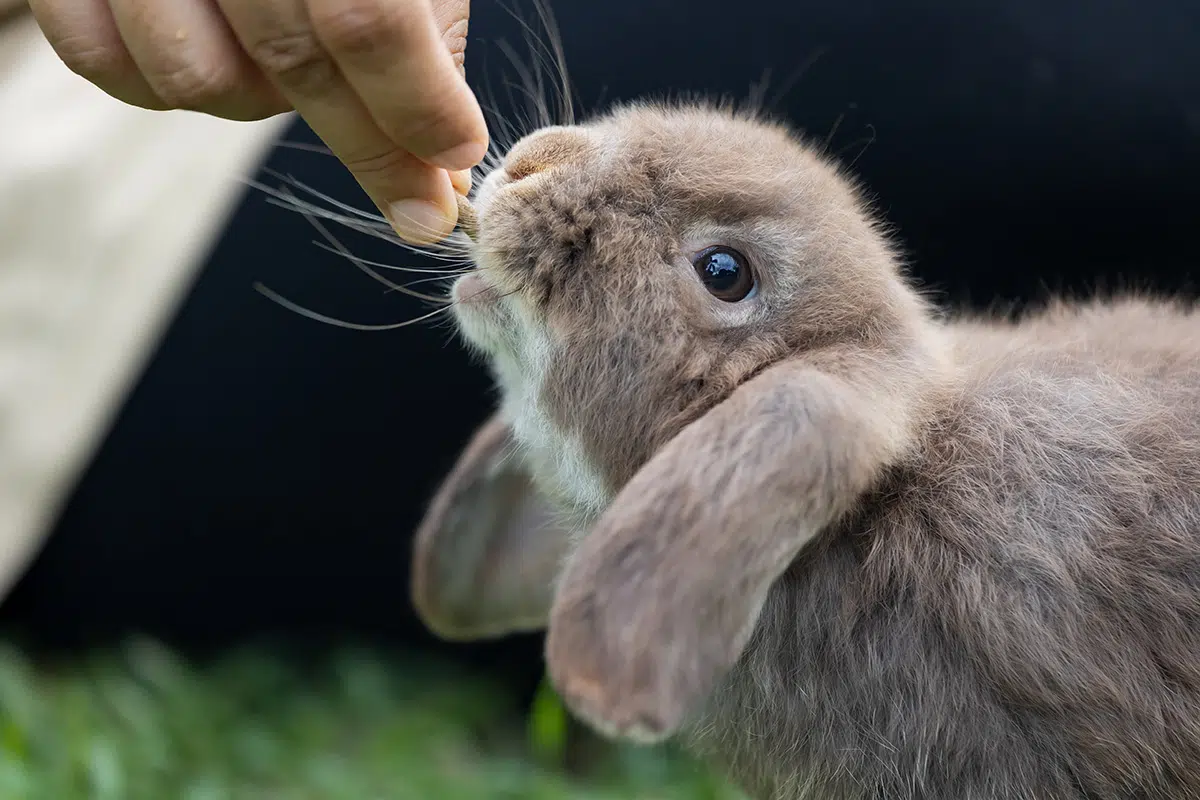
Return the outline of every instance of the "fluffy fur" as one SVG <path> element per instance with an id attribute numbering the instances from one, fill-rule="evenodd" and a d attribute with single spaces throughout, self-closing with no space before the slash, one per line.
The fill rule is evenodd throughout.
<path id="1" fill-rule="evenodd" d="M 497 425 L 516 447 L 507 461 L 496 447 L 471 448 L 423 529 L 415 565 L 419 607 L 434 628 L 448 635 L 495 635 L 507 627 L 493 584 L 453 581 L 451 563 L 473 576 L 492 563 L 520 563 L 542 600 L 550 675 L 573 711 L 602 731 L 647 742 L 675 735 L 719 763 L 755 797 L 777 799 L 1200 798 L 1200 323 L 1183 307 L 1140 299 L 1053 307 L 1015 323 L 939 316 L 905 280 L 886 238 L 847 177 L 783 126 L 715 107 L 637 105 L 582 125 L 541 130 L 518 142 L 478 189 L 477 269 L 453 287 L 460 332 L 487 359 L 503 395 Z M 496 502 L 456 506 L 491 544 L 462 547 L 462 525 L 443 525 L 452 496 L 471 497 L 500 463 L 524 476 L 526 519 L 556 519 L 550 550 L 545 527 L 514 527 Z M 760 290 L 741 304 L 710 297 L 690 264 L 690 254 L 717 243 L 746 253 Z M 491 616 L 472 629 L 437 611 L 450 603 Z M 531 624 L 526 601 L 517 627 Z"/>

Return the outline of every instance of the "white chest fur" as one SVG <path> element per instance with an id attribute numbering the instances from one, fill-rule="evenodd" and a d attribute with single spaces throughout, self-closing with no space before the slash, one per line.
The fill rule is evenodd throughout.
<path id="1" fill-rule="evenodd" d="M 558 354 L 558 347 L 542 323 L 529 317 L 519 303 L 515 303 L 512 316 L 519 330 L 512 340 L 513 348 L 501 348 L 490 354 L 494 374 L 502 394 L 502 414 L 512 427 L 514 436 L 539 487 L 573 516 L 590 520 L 598 516 L 611 500 L 611 494 L 599 471 L 588 457 L 578 436 L 557 424 L 545 408 L 544 391 L 553 360 Z"/>

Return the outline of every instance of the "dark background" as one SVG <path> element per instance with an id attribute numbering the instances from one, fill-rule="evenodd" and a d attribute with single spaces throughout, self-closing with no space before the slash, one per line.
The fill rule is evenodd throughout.
<path id="1" fill-rule="evenodd" d="M 386 293 L 346 262 L 316 248 L 306 220 L 250 193 L 246 197 L 61 516 L 45 549 L 0 611 L 0 624 L 48 647 L 103 643 L 137 630 L 197 652 L 267 636 L 307 645 L 348 638 L 451 652 L 527 683 L 538 676 L 538 642 L 527 638 L 491 646 L 451 647 L 434 643 L 412 615 L 407 590 L 409 536 L 437 482 L 492 402 L 484 374 L 458 347 L 447 325 L 423 325 L 386 333 L 351 332 L 301 318 L 251 291 L 255 280 L 321 312 L 361 322 L 398 322 L 424 309 L 401 295 Z M 953 300 L 979 306 L 1038 298 L 1048 286 L 1076 291 L 1123 282 L 1186 290 L 1198 255 L 1196 227 L 1200 214 L 1200 5 L 1193 0 L 918 2 L 838 0 L 825 3 L 706 0 L 559 0 L 555 8 L 574 85 L 585 104 L 686 90 L 745 97 L 769 67 L 768 97 L 807 62 L 812 62 L 776 108 L 852 161 L 908 250 L 914 273 Z M 510 70 L 495 42 L 507 38 L 526 56 L 519 24 L 497 3 L 475 0 L 467 62 L 469 79 L 480 88 L 486 73 L 497 87 Z M 366 205 L 354 181 L 328 156 L 279 148 L 268 165 L 348 202 Z M 345 242 L 364 258 L 423 266 L 418 259 L 387 243 L 346 235 Z M 299 122 L 285 139 L 316 141 Z"/>

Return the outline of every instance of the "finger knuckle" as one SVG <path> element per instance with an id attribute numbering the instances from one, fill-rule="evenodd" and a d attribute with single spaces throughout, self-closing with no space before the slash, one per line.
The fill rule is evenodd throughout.
<path id="1" fill-rule="evenodd" d="M 82 37 L 66 37 L 55 42 L 55 50 L 66 66 L 73 72 L 94 82 L 121 77 L 129 71 L 131 65 L 125 53 L 119 48 L 108 47 Z"/>
<path id="2" fill-rule="evenodd" d="M 383 153 L 352 155 L 342 160 L 348 170 L 360 180 L 369 183 L 394 183 L 398 177 L 403 177 L 407 170 L 406 155 L 400 151 L 394 149 Z"/>
<path id="3" fill-rule="evenodd" d="M 465 55 L 467 43 L 468 27 L 468 20 L 464 19 L 453 22 L 443 34 L 443 39 L 452 57 L 456 68 L 463 69 L 465 62 Z"/>
<path id="4" fill-rule="evenodd" d="M 216 65 L 186 63 L 176 66 L 157 75 L 148 75 L 147 78 L 157 95 L 170 107 L 187 110 L 200 110 L 217 104 L 237 92 L 237 82 L 235 76 L 228 70 Z"/>
<path id="5" fill-rule="evenodd" d="M 343 2 L 324 4 L 322 9 L 313 12 L 313 25 L 322 41 L 332 50 L 347 55 L 375 53 L 397 44 L 398 34 L 412 23 L 405 10 L 412 4 L 382 4 L 375 0 L 344 0 Z"/>
<path id="6" fill-rule="evenodd" d="M 312 31 L 285 33 L 262 39 L 248 49 L 252 59 L 267 73 L 283 84 L 302 92 L 320 89 L 332 83 L 336 79 L 337 69 Z"/>
<path id="7" fill-rule="evenodd" d="M 455 107 L 448 103 L 435 104 L 415 108 L 407 109 L 405 113 L 395 115 L 387 121 L 387 132 L 396 142 L 409 143 L 437 141 L 443 143 L 442 148 L 450 145 L 444 144 L 453 140 L 455 144 L 466 141 L 470 131 L 465 129 L 460 115 Z"/>

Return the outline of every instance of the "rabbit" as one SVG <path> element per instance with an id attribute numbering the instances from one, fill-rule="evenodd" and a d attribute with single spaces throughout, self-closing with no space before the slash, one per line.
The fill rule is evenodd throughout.
<path id="1" fill-rule="evenodd" d="M 436 495 L 414 539 L 413 600 L 425 624 L 441 637 L 462 640 L 544 629 L 548 676 L 573 714 L 603 735 L 645 744 L 676 740 L 761 800 L 940 800 L 1200 797 L 1200 323 L 1185 302 L 1142 295 L 1052 303 L 1016 319 L 941 311 L 906 273 L 889 229 L 848 171 L 779 119 L 722 103 L 690 101 L 628 103 L 578 124 L 545 127 L 521 138 L 475 191 L 474 267 L 449 288 L 457 332 L 493 373 L 501 400 Z"/>

